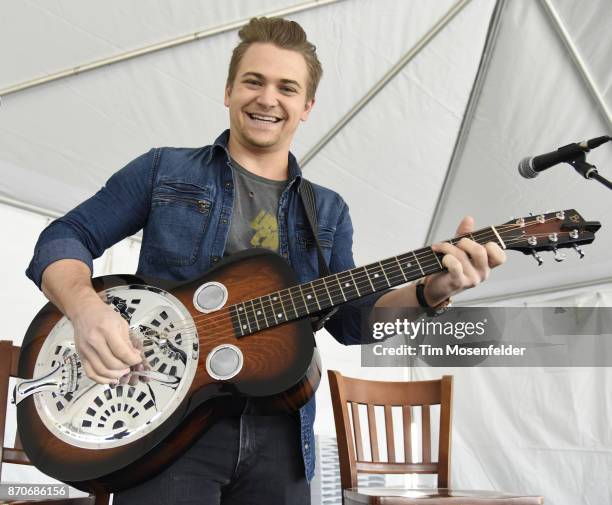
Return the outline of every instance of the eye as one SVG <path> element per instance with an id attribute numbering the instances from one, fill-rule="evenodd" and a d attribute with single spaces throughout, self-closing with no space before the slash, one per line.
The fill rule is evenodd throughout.
<path id="1" fill-rule="evenodd" d="M 298 92 L 293 88 L 288 86 L 282 86 L 280 90 L 286 93 L 294 93 Z"/>
<path id="2" fill-rule="evenodd" d="M 259 85 L 260 85 L 260 81 L 253 79 L 247 79 L 243 81 L 244 83 L 256 86 Z"/>

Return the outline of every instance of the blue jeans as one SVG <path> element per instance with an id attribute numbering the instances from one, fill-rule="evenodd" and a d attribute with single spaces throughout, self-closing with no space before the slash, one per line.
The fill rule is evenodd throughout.
<path id="1" fill-rule="evenodd" d="M 305 476 L 300 444 L 300 419 L 294 415 L 280 415 L 266 416 L 257 414 L 249 405 L 241 416 L 223 418 L 214 425 L 180 458 L 160 474 L 147 482 L 114 495 L 114 505 L 286 505 L 310 505 L 310 489 Z"/>

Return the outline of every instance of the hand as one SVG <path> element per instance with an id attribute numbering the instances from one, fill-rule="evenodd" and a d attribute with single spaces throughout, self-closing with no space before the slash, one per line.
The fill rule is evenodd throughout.
<path id="1" fill-rule="evenodd" d="M 455 245 L 448 243 L 439 243 L 432 246 L 433 251 L 445 254 L 441 263 L 448 271 L 427 276 L 424 293 L 426 300 L 431 306 L 435 306 L 452 296 L 477 285 L 487 279 L 492 269 L 506 262 L 506 255 L 496 242 L 488 242 L 483 246 L 468 238 L 463 238 Z M 464 235 L 474 230 L 474 221 L 472 217 L 466 216 L 459 225 L 456 232 L 456 236 Z"/>
<path id="2" fill-rule="evenodd" d="M 75 331 L 74 337 L 77 351 L 81 360 L 85 374 L 94 381 L 104 384 L 116 384 L 120 378 L 129 372 L 131 366 L 137 365 L 142 362 L 140 351 L 134 347 L 129 338 L 129 328 L 127 322 L 114 310 L 96 295 L 84 301 L 79 306 L 79 310 L 71 320 Z"/>

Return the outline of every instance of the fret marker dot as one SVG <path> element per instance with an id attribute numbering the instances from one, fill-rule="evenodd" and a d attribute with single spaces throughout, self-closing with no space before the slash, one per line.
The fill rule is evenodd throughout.
<path id="1" fill-rule="evenodd" d="M 409 262 L 407 263 L 406 264 L 407 267 L 411 267 L 413 265 Z"/>
<path id="2" fill-rule="evenodd" d="M 345 287 L 349 287 L 350 285 L 350 284 L 348 281 L 346 284 L 345 282 Z"/>
<path id="3" fill-rule="evenodd" d="M 312 297 L 309 293 L 306 297 L 307 299 L 311 299 Z"/>
<path id="4" fill-rule="evenodd" d="M 277 299 L 277 297 L 273 297 L 273 301 L 276 301 Z"/>
<path id="5" fill-rule="evenodd" d="M 257 315 L 261 315 L 261 311 L 259 310 L 255 313 L 257 313 Z"/>
<path id="6" fill-rule="evenodd" d="M 377 273 L 373 276 L 376 278 L 380 277 L 379 276 L 379 274 Z"/>
<path id="7" fill-rule="evenodd" d="M 241 311 L 243 310 L 243 307 L 239 307 L 238 310 Z"/>
<path id="8" fill-rule="evenodd" d="M 278 319 L 279 317 L 279 319 L 283 317 L 283 315 L 279 313 L 277 316 Z"/>
<path id="9" fill-rule="evenodd" d="M 247 325 L 243 325 L 242 327 L 243 329 L 247 329 Z"/>

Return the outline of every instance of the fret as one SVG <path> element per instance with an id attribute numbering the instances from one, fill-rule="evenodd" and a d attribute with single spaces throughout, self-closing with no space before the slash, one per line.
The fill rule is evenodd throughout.
<path id="1" fill-rule="evenodd" d="M 425 272 L 424 272 L 418 259 L 414 251 L 413 250 L 412 254 L 423 276 L 425 276 Z"/>
<path id="2" fill-rule="evenodd" d="M 234 332 L 237 336 L 244 336 L 244 333 L 241 327 L 240 317 L 236 305 L 232 305 L 234 306 L 230 306 L 229 310 L 231 318 L 233 328 Z"/>
<path id="3" fill-rule="evenodd" d="M 281 302 L 279 304 L 280 298 L 279 300 L 278 292 L 268 295 L 272 309 L 274 321 L 277 323 L 281 323 L 286 320 L 286 316 L 284 313 Z"/>
<path id="4" fill-rule="evenodd" d="M 390 286 L 390 284 L 385 278 L 382 267 L 379 262 L 378 264 L 375 264 L 366 266 L 366 270 L 368 274 L 371 283 L 373 287 L 373 291 L 377 291 L 383 289 Z"/>
<path id="5" fill-rule="evenodd" d="M 244 303 L 240 304 L 237 304 L 237 310 L 240 315 L 241 329 L 244 335 L 246 332 L 251 333 L 251 329 L 250 326 L 246 312 Z"/>
<path id="6" fill-rule="evenodd" d="M 301 316 L 307 315 L 310 311 L 309 310 L 308 304 L 306 302 L 305 296 L 301 285 L 297 285 L 289 289 L 293 289 L 297 291 L 295 294 L 297 299 L 297 295 L 299 294 L 301 298 L 301 306 L 299 310 Z"/>
<path id="7" fill-rule="evenodd" d="M 320 304 L 313 287 L 312 282 L 304 284 L 302 290 L 303 296 L 305 293 L 306 301 L 306 305 L 309 309 L 310 312 L 315 312 L 316 310 L 312 305 L 314 301 L 318 310 L 322 310 Z"/>
<path id="8" fill-rule="evenodd" d="M 440 269 L 444 269 L 444 268 L 439 258 L 437 253 L 434 251 L 430 249 L 432 252 L 437 261 L 440 268 Z"/>
<path id="9" fill-rule="evenodd" d="M 260 327 L 258 319 L 258 315 L 254 305 L 254 301 L 252 299 L 251 302 L 250 300 L 251 304 L 252 311 L 258 331 L 260 330 Z"/>
<path id="10" fill-rule="evenodd" d="M 286 290 L 289 295 L 290 300 L 293 307 L 294 312 L 295 316 L 296 319 L 300 317 L 298 312 L 294 301 L 291 292 L 290 288 L 289 288 Z"/>
<path id="11" fill-rule="evenodd" d="M 407 268 L 410 276 L 409 280 L 413 280 L 419 277 L 419 270 L 422 274 L 422 272 L 419 266 L 415 267 L 414 262 L 408 260 L 408 254 L 415 255 L 412 253 L 407 253 L 397 258 L 400 265 L 405 276 L 405 273 Z"/>
<path id="12" fill-rule="evenodd" d="M 342 285 L 339 279 L 338 274 L 334 274 L 333 277 L 335 278 L 336 282 L 337 283 L 340 290 L 340 293 L 345 303 L 347 300 Z"/>
<path id="13" fill-rule="evenodd" d="M 370 279 L 365 267 L 358 267 L 360 268 L 353 269 L 353 271 L 357 280 L 357 284 L 359 285 L 362 297 L 365 294 L 369 294 L 375 291 L 374 287 Z"/>
<path id="14" fill-rule="evenodd" d="M 349 273 L 353 282 L 354 287 L 357 292 L 358 296 L 361 296 L 357 283 L 353 275 L 353 269 L 349 270 Z"/>
<path id="15" fill-rule="evenodd" d="M 497 239 L 498 239 L 499 243 L 498 245 L 500 245 L 502 249 L 506 249 L 506 246 L 504 242 L 501 238 L 499 234 L 494 226 L 492 226 L 490 227 Z"/>
<path id="16" fill-rule="evenodd" d="M 349 299 L 351 300 L 356 298 L 360 296 L 357 286 L 355 284 L 354 279 L 350 270 L 349 271 L 340 273 L 336 275 L 338 281 L 341 286 L 342 291 L 345 301 Z"/>
<path id="17" fill-rule="evenodd" d="M 269 328 L 271 326 L 269 322 L 266 314 L 266 310 L 263 305 L 263 297 L 262 297 L 257 298 L 257 299 L 259 303 L 260 309 L 263 314 L 266 325 L 266 328 Z"/>
<path id="18" fill-rule="evenodd" d="M 391 287 L 391 283 L 389 281 L 387 274 L 383 265 L 382 266 L 382 261 L 379 261 L 379 265 L 380 265 L 382 271 L 388 285 L 388 287 Z"/>
<path id="19" fill-rule="evenodd" d="M 321 278 L 312 282 L 315 292 L 319 295 L 324 295 L 326 292 L 330 303 L 326 303 L 324 299 L 322 297 L 321 300 L 323 303 L 323 308 L 326 308 L 333 305 L 333 302 L 326 285 L 325 281 Z M 324 291 L 323 291 L 314 283 L 318 283 L 323 285 L 324 287 Z"/>
<path id="20" fill-rule="evenodd" d="M 401 273 L 403 276 L 405 281 L 408 282 L 408 279 L 397 256 L 394 257 L 394 258 L 399 268 Z"/>
<path id="21" fill-rule="evenodd" d="M 249 302 L 245 302 L 242 304 L 244 307 L 244 311 L 245 315 L 249 328 L 249 332 L 252 333 L 259 329 L 257 323 L 255 311 L 246 304 Z"/>

